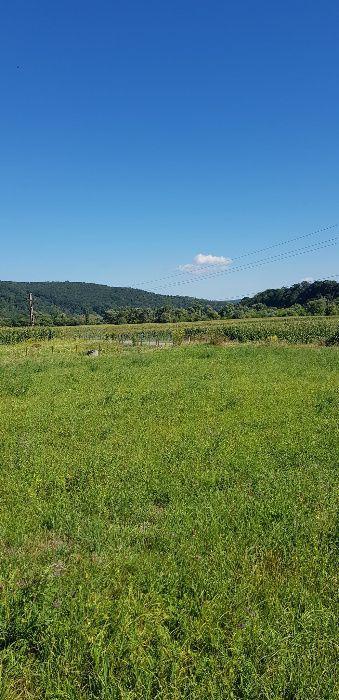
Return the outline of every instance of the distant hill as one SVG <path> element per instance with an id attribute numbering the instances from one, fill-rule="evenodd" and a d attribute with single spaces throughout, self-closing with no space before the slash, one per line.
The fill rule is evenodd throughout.
<path id="1" fill-rule="evenodd" d="M 22 282 L 0 281 L 0 319 L 7 319 L 27 315 L 27 297 L 29 291 L 33 293 L 35 310 L 40 313 L 55 315 L 62 313 L 70 315 L 77 315 L 90 314 L 101 315 L 109 309 L 119 309 L 127 307 L 140 308 L 158 308 L 166 306 L 173 308 L 188 308 L 197 305 L 212 305 L 214 309 L 221 307 L 224 302 L 217 302 L 185 296 L 169 296 L 127 287 L 112 287 L 100 284 L 80 282 Z"/>
<path id="2" fill-rule="evenodd" d="M 213 319 L 213 310 L 219 313 L 224 318 L 226 314 L 225 307 L 232 305 L 232 302 L 209 300 L 185 296 L 169 296 L 127 287 L 113 287 L 98 284 L 81 282 L 23 282 L 1 281 L 0 286 L 0 325 L 25 324 L 28 318 L 28 291 L 32 292 L 34 297 L 34 306 L 39 322 L 51 322 L 66 323 L 73 318 L 78 322 L 102 320 L 109 310 L 142 309 L 209 309 L 207 317 Z M 264 290 L 250 298 L 246 297 L 239 301 L 235 302 L 238 315 L 254 309 L 258 310 L 261 306 L 268 308 L 287 309 L 296 305 L 308 306 L 309 302 L 321 299 L 323 303 L 339 300 L 339 283 L 334 281 L 317 281 L 312 283 L 304 282 L 288 287 Z M 193 321 L 200 316 L 190 312 Z"/>
<path id="3" fill-rule="evenodd" d="M 311 301 L 317 300 L 322 298 L 331 301 L 335 300 L 339 298 L 339 282 L 328 280 L 319 281 L 309 282 L 305 281 L 295 284 L 290 287 L 284 287 L 272 289 L 268 289 L 251 297 L 244 297 L 240 303 L 244 305 L 251 306 L 258 304 L 263 304 L 268 307 L 284 308 L 288 308 L 296 304 L 304 305 Z"/>

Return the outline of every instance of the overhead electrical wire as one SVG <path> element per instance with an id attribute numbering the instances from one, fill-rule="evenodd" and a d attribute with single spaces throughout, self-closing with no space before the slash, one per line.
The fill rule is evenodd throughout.
<path id="1" fill-rule="evenodd" d="M 232 274 L 236 272 L 241 272 L 276 262 L 282 261 L 286 259 L 290 259 L 305 254 L 315 252 L 319 250 L 337 245 L 339 239 L 339 235 L 311 245 L 302 247 L 292 251 L 282 252 L 275 256 L 269 256 L 260 260 L 251 262 L 247 264 L 221 270 L 214 271 L 200 275 L 195 275 L 187 279 L 171 282 L 169 284 L 156 287 L 157 290 L 166 289 L 180 286 L 194 282 L 217 277 L 224 275 Z"/>
<path id="2" fill-rule="evenodd" d="M 242 254 L 231 259 L 231 263 L 272 249 L 316 235 L 331 230 L 338 227 L 337 223 L 326 227 L 320 228 L 310 232 L 278 242 L 262 248 L 242 253 Z M 168 279 L 179 277 L 184 277 L 192 274 L 192 270 L 183 270 L 181 269 L 161 277 L 150 280 L 146 280 L 135 282 L 129 286 L 136 287 L 143 285 L 149 285 L 157 282 L 161 282 Z M 202 272 L 211 270 L 211 268 L 220 268 L 223 263 L 217 262 L 219 263 L 213 263 L 206 265 L 198 265 L 194 266 L 194 272 Z"/>
<path id="3" fill-rule="evenodd" d="M 290 251 L 282 252 L 275 256 L 269 256 L 260 260 L 251 262 L 247 264 L 221 270 L 217 270 L 213 272 L 204 273 L 203 275 L 194 275 L 187 279 L 180 281 L 171 282 L 170 284 L 162 287 L 158 287 L 158 289 L 179 286 L 197 281 L 203 280 L 229 274 L 236 272 L 240 272 L 268 264 L 295 257 L 329 247 L 337 245 L 339 239 L 339 235 L 317 243 Z"/>

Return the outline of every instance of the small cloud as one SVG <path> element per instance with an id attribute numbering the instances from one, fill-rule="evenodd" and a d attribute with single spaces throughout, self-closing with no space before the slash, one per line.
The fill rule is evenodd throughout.
<path id="1" fill-rule="evenodd" d="M 231 259 L 223 256 L 219 256 L 208 254 L 198 253 L 194 258 L 192 263 L 189 263 L 179 266 L 179 269 L 186 272 L 190 272 L 196 274 L 200 274 L 204 273 L 209 266 L 216 266 L 222 268 L 227 267 L 232 261 Z"/>
<path id="2" fill-rule="evenodd" d="M 314 278 L 312 277 L 305 277 L 300 281 L 303 282 L 307 282 L 312 283 L 314 282 Z"/>

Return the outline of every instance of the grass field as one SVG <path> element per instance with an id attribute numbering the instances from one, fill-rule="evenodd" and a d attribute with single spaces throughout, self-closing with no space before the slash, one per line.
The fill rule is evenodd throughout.
<path id="1" fill-rule="evenodd" d="M 1 546 L 0 699 L 101 700 L 210 700 L 332 700 L 339 696 L 336 668 L 336 623 L 338 507 L 337 477 L 338 447 L 338 347 L 194 346 L 165 349 L 113 351 L 93 359 L 58 345 L 53 355 L 47 345 L 26 358 L 20 346 L 0 348 Z"/>

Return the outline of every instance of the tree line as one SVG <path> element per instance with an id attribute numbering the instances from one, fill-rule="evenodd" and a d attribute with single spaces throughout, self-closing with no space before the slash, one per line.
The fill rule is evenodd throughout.
<path id="1" fill-rule="evenodd" d="M 118 309 L 109 309 L 102 315 L 86 313 L 77 315 L 72 315 L 60 313 L 54 315 L 37 312 L 36 317 L 36 324 L 42 326 L 70 326 L 90 324 L 111 324 L 120 325 L 125 324 L 158 323 L 192 322 L 213 320 L 294 316 L 339 316 L 339 300 L 332 301 L 322 297 L 316 300 L 311 300 L 304 305 L 294 304 L 289 307 L 269 307 L 261 303 L 256 303 L 251 306 L 241 303 L 227 303 L 217 311 L 211 305 L 191 307 L 185 309 L 166 306 L 154 309 L 150 308 L 139 308 L 129 307 Z M 12 319 L 0 319 L 0 325 L 19 326 L 24 326 L 29 324 L 27 316 L 19 316 Z"/>

